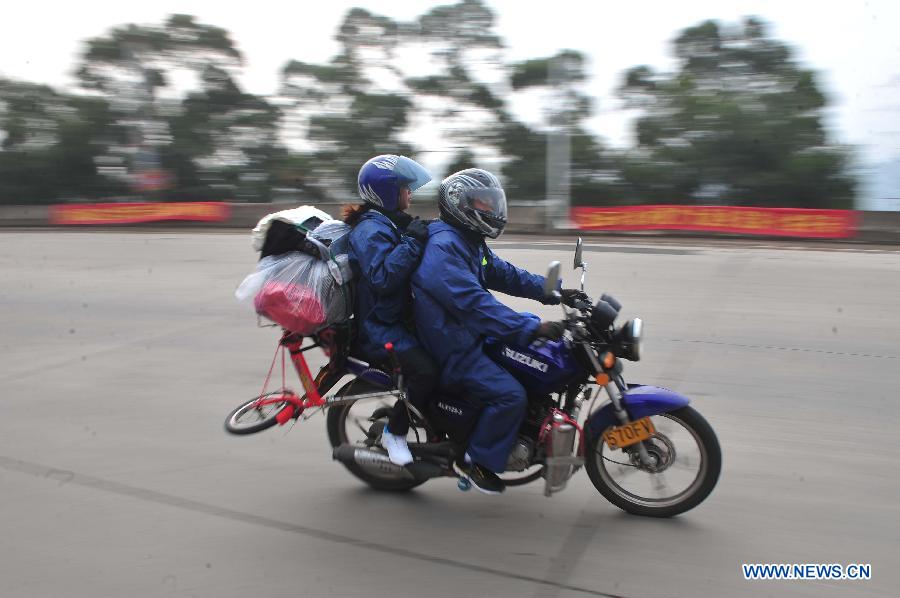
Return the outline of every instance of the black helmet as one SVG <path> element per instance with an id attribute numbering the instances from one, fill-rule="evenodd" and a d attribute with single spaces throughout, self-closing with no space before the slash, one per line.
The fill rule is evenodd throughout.
<path id="1" fill-rule="evenodd" d="M 507 222 L 507 206 L 505 194 L 498 178 L 486 170 L 478 169 L 466 169 L 450 175 L 443 180 L 439 188 L 439 207 L 442 220 L 452 225 L 466 229 L 484 236 L 496 238 L 501 234 Z"/>

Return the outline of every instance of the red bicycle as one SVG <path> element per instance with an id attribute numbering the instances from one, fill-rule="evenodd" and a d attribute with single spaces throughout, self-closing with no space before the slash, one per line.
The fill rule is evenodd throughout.
<path id="1" fill-rule="evenodd" d="M 306 409 L 325 406 L 325 402 L 319 391 L 319 385 L 327 372 L 327 367 L 322 370 L 319 377 L 313 378 L 303 353 L 308 350 L 322 344 L 318 343 L 302 348 L 304 337 L 285 331 L 280 340 L 261 391 L 257 396 L 236 408 L 226 417 L 225 430 L 233 434 L 242 435 L 257 433 L 278 424 L 283 425 L 292 419 L 299 417 Z M 305 392 L 302 396 L 286 386 L 286 352 L 290 353 L 291 359 Z M 281 388 L 267 392 L 279 355 L 281 359 Z"/>
<path id="2" fill-rule="evenodd" d="M 359 391 L 374 385 L 381 389 L 388 389 L 391 396 L 401 397 L 390 374 L 383 370 L 371 367 L 367 363 L 349 356 L 347 351 L 349 330 L 341 328 L 328 328 L 311 337 L 312 343 L 303 347 L 305 336 L 284 330 L 278 344 L 260 393 L 235 409 L 226 417 L 225 426 L 227 432 L 238 435 L 251 434 L 265 430 L 277 424 L 283 425 L 312 408 L 324 408 L 350 402 L 351 395 L 353 401 L 376 396 L 383 397 L 387 393 L 350 392 L 352 385 Z M 314 378 L 303 353 L 315 348 L 321 348 L 330 359 L 329 363 L 322 367 Z M 286 383 L 288 354 L 304 390 L 302 395 L 289 388 Z M 332 396 L 324 397 L 346 374 L 355 376 L 354 380 Z M 267 391 L 280 356 L 281 385 L 278 389 Z M 365 385 L 353 384 L 364 381 Z"/>
<path id="3" fill-rule="evenodd" d="M 303 347 L 305 337 L 285 330 L 280 339 L 260 393 L 236 408 L 225 419 L 225 430 L 231 434 L 248 435 L 296 420 L 305 412 L 315 410 L 304 419 L 327 408 L 327 432 L 336 459 L 341 461 L 350 472 L 374 488 L 385 490 L 406 490 L 421 484 L 427 479 L 444 475 L 455 476 L 448 457 L 440 468 L 428 463 L 420 463 L 410 469 L 394 465 L 380 447 L 379 439 L 393 405 L 403 398 L 403 377 L 397 361 L 393 359 L 393 370 L 376 367 L 349 355 L 349 328 L 328 328 L 311 337 L 312 344 Z M 315 348 L 321 348 L 330 359 L 314 378 L 303 353 Z M 299 394 L 286 386 L 287 357 L 288 353 L 300 380 L 305 393 Z M 421 413 L 412 412 L 412 425 L 433 440 L 436 434 L 427 428 Z M 281 365 L 281 386 L 275 390 L 267 390 L 279 361 Z M 364 449 L 368 458 L 364 464 L 356 461 L 356 449 Z M 347 375 L 352 378 L 334 392 L 329 392 Z M 389 343 L 386 348 L 392 356 L 393 348 Z"/>

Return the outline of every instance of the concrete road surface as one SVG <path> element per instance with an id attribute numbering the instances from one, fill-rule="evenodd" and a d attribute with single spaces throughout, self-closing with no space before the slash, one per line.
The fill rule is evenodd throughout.
<path id="1" fill-rule="evenodd" d="M 767 247 L 749 243 L 710 246 L 589 240 L 589 293 L 612 292 L 625 305 L 624 316 L 642 315 L 647 326 L 645 360 L 626 369 L 631 381 L 668 386 L 688 395 L 717 431 L 725 453 L 719 486 L 702 506 L 670 521 L 629 517 L 602 499 L 582 472 L 564 492 L 548 500 L 539 484 L 513 489 L 500 498 L 459 492 L 451 479 L 435 480 L 403 496 L 370 491 L 332 460 L 322 416 L 248 437 L 227 436 L 221 425 L 229 410 L 258 391 L 278 338 L 232 298 L 233 289 L 256 262 L 246 233 L 0 232 L 0 597 L 63 597 L 534 596 L 898 596 L 900 588 L 900 253 L 881 250 Z M 869 581 L 746 581 L 741 563 L 871 563 Z M 552 258 L 571 264 L 572 243 L 505 237 L 492 246 L 505 259 L 539 273 Z M 507 298 L 512 306 L 558 319 L 559 309 Z M 567 268 L 567 285 L 578 277 Z"/>

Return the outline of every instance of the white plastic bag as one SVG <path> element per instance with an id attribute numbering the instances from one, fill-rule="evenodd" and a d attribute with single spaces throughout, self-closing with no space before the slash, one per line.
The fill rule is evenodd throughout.
<path id="1" fill-rule="evenodd" d="M 319 256 L 298 252 L 266 257 L 259 261 L 256 270 L 245 278 L 235 292 L 235 297 L 242 303 L 253 306 L 256 312 L 289 330 L 305 335 L 310 335 L 325 327 L 348 319 L 352 313 L 351 282 L 352 274 L 346 249 L 350 227 L 343 222 L 329 220 L 319 225 L 308 237 L 319 250 Z"/>

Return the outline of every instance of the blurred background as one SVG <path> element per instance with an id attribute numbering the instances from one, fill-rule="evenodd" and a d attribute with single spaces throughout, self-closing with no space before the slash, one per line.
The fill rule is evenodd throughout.
<path id="1" fill-rule="evenodd" d="M 900 210 L 900 51 L 894 29 L 900 9 L 891 2 L 840 2 L 826 10 L 813 3 L 728 2 L 632 3 L 626 6 L 568 1 L 536 6 L 501 0 L 465 0 L 455 3 L 343 1 L 291 7 L 261 1 L 237 9 L 212 2 L 162 2 L 144 3 L 91 2 L 70 6 L 21 5 L 0 43 L 0 204 L 20 205 L 94 201 L 173 201 L 304 202 L 353 200 L 358 166 L 377 153 L 404 153 L 428 165 L 436 178 L 473 164 L 500 172 L 512 200 L 541 202 L 559 197 L 576 206 L 666 204 Z M 418 195 L 432 200 L 434 183 Z"/>
<path id="2" fill-rule="evenodd" d="M 900 586 L 900 459 L 900 317 L 900 1 L 727 0 L 629 1 L 418 0 L 301 2 L 194 0 L 43 2 L 7 2 L 0 38 L 0 442 L 0 597 L 244 597 L 462 595 L 562 598 L 578 595 L 660 598 L 709 596 L 896 597 Z M 707 503 L 682 517 L 662 522 L 627 516 L 600 498 L 584 475 L 548 503 L 541 483 L 511 491 L 504 499 L 460 493 L 449 478 L 400 496 L 370 492 L 332 460 L 321 419 L 238 439 L 222 432 L 224 414 L 260 391 L 278 336 L 232 298 L 236 286 L 257 263 L 246 233 L 265 214 L 307 202 L 337 215 L 337 202 L 356 201 L 355 178 L 362 162 L 381 152 L 405 153 L 428 166 L 437 182 L 450 171 L 474 164 L 501 173 L 513 207 L 510 227 L 491 247 L 501 258 L 538 274 L 561 259 L 568 288 L 579 284 L 562 206 L 620 225 L 704 232 L 742 223 L 754 240 L 612 234 L 586 235 L 587 292 L 611 292 L 626 306 L 620 321 L 639 315 L 647 321 L 647 358 L 628 367 L 628 379 L 683 392 L 714 426 L 726 454 L 722 478 Z M 744 581 L 741 563 L 872 563 L 869 581 Z M 63 211 L 71 225 L 163 221 L 161 228 L 44 229 Z M 509 307 L 557 320 L 559 308 L 503 296 Z M 855 245 L 798 243 L 832 225 Z M 415 215 L 434 215 L 436 182 L 416 192 Z M 856 209 L 796 216 L 781 207 Z M 314 372 L 326 359 L 311 351 Z M 774 225 L 767 211 L 789 214 Z"/>

